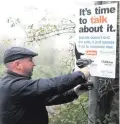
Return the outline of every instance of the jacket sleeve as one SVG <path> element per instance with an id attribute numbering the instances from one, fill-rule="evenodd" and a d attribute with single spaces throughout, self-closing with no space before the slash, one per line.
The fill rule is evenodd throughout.
<path id="1" fill-rule="evenodd" d="M 35 100 L 39 98 L 42 101 L 46 100 L 48 98 L 52 97 L 56 95 L 61 94 L 71 89 L 75 86 L 81 83 L 84 83 L 84 77 L 83 73 L 79 72 L 73 72 L 73 73 L 56 77 L 55 78 L 43 79 L 34 80 L 22 79 L 14 79 L 14 81 L 12 81 L 10 88 L 12 98 L 14 99 L 12 100 L 22 101 Z"/>
<path id="2" fill-rule="evenodd" d="M 48 98 L 46 101 L 46 106 L 56 105 L 61 104 L 72 102 L 74 100 L 78 98 L 78 95 L 74 92 L 73 88 L 72 90 L 70 90 L 62 94 L 57 95 L 51 98 Z"/>

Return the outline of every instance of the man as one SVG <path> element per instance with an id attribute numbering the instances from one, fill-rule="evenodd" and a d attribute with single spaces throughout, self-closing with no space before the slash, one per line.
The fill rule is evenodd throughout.
<path id="1" fill-rule="evenodd" d="M 78 71 L 71 73 L 72 74 L 62 75 L 54 78 L 44 79 L 37 79 L 35 80 L 31 79 L 33 69 L 35 65 L 32 59 L 34 57 L 38 55 L 38 54 L 32 51 L 25 48 L 19 47 L 13 47 L 5 51 L 4 56 L 4 63 L 7 68 L 7 72 L 1 80 L 0 83 L 0 124 L 48 124 L 48 114 L 46 110 L 45 106 L 61 104 L 73 101 L 74 99 L 78 98 L 77 92 L 78 93 L 80 88 L 79 84 L 83 83 L 85 84 L 89 76 L 89 72 L 88 68 L 84 68 Z"/>

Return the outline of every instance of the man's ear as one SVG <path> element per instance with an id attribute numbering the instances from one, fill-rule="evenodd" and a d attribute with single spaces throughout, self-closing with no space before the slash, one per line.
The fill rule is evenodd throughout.
<path id="1" fill-rule="evenodd" d="M 19 70 L 23 69 L 22 68 L 22 66 L 19 60 L 15 60 L 17 61 L 14 61 L 15 68 Z"/>

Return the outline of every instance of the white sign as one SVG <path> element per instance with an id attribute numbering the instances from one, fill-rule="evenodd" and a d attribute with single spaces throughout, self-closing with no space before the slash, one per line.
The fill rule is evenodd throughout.
<path id="1" fill-rule="evenodd" d="M 89 7 L 80 7 L 77 11 L 77 16 L 76 14 L 77 19 L 76 28 L 76 44 L 78 52 L 82 52 L 83 53 L 90 59 L 94 60 L 93 64 L 91 64 L 91 68 L 90 71 L 92 76 L 104 77 L 111 78 L 115 78 L 116 59 L 116 55 L 117 29 L 117 3 L 111 3 L 113 4 L 98 5 L 92 6 L 88 8 Z"/>

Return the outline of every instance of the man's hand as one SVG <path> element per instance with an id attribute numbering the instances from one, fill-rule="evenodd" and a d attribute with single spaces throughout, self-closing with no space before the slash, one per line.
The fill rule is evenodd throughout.
<path id="1" fill-rule="evenodd" d="M 93 88 L 93 84 L 91 83 L 84 83 L 86 84 L 82 84 L 78 85 L 75 87 L 74 88 L 75 93 L 79 96 L 80 95 L 84 92 L 92 89 Z"/>
<path id="2" fill-rule="evenodd" d="M 76 66 L 75 69 L 75 71 L 81 71 L 84 75 L 86 80 L 88 80 L 89 76 L 90 76 L 90 72 L 88 67 L 80 68 Z"/>

